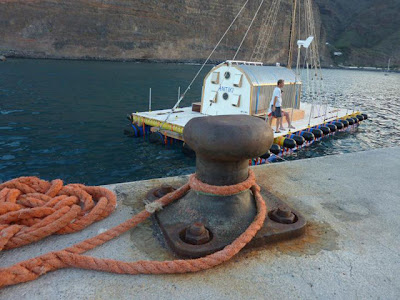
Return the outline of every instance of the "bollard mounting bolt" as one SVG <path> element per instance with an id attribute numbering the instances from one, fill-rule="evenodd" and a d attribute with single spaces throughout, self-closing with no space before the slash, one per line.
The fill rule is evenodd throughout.
<path id="1" fill-rule="evenodd" d="M 171 192 L 175 191 L 175 187 L 174 189 L 171 185 L 166 184 L 162 184 L 160 188 L 155 190 L 154 189 L 153 195 L 159 198 L 160 198 Z"/>
<path id="2" fill-rule="evenodd" d="M 289 209 L 285 207 L 278 207 L 278 208 L 270 212 L 269 216 L 271 220 L 272 220 L 279 223 L 286 224 L 292 224 L 296 222 L 297 220 L 297 218 L 295 214 Z"/>
<path id="3" fill-rule="evenodd" d="M 210 234 L 209 230 L 206 229 L 203 223 L 197 222 L 196 222 L 185 229 L 184 236 L 184 242 L 194 245 L 202 245 L 208 243 L 210 240 Z"/>
<path id="4" fill-rule="evenodd" d="M 166 184 L 162 184 L 161 186 L 150 190 L 146 195 L 146 199 L 149 201 L 154 201 L 176 190 L 175 188 L 170 185 Z"/>

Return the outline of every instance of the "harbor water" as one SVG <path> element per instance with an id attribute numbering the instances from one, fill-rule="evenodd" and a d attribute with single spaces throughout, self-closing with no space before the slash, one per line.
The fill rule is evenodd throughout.
<path id="1" fill-rule="evenodd" d="M 142 138 L 129 138 L 123 135 L 123 128 L 128 124 L 127 113 L 148 110 L 148 91 L 152 87 L 152 110 L 172 107 L 177 100 L 178 87 L 185 88 L 199 69 L 198 65 L 120 62 L 76 61 L 10 59 L 0 64 L 0 182 L 21 176 L 38 176 L 47 180 L 60 178 L 68 183 L 77 182 L 93 185 L 123 182 L 193 173 L 195 169 L 195 160 L 184 155 L 179 144 L 164 146 L 152 144 Z M 355 133 L 341 133 L 321 141 L 301 150 L 288 159 L 298 159 L 361 151 L 400 145 L 400 74 L 392 73 L 387 76 L 382 72 L 343 70 L 323 70 L 325 86 L 328 93 L 327 100 L 332 104 L 348 108 L 350 113 L 354 108 L 368 114 L 369 119 L 363 122 Z M 200 100 L 202 79 L 212 66 L 205 68 L 187 95 L 182 105 L 186 106 Z"/>

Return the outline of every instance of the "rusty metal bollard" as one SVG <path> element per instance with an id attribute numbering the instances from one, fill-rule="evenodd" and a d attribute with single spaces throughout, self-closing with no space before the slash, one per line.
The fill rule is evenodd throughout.
<path id="1" fill-rule="evenodd" d="M 253 220 L 256 214 L 256 209 L 253 195 L 250 190 L 229 196 L 222 196 L 210 195 L 190 190 L 184 197 L 173 203 L 165 209 L 156 213 L 156 218 L 171 249 L 180 256 L 191 257 L 200 257 L 220 250 L 237 238 L 249 225 Z M 248 176 L 248 160 L 262 155 L 271 147 L 273 140 L 273 132 L 269 125 L 261 119 L 244 115 L 230 115 L 228 116 L 216 116 L 202 117 L 193 119 L 185 126 L 184 135 L 185 142 L 196 152 L 196 172 L 198 179 L 205 183 L 213 185 L 232 185 L 245 181 Z M 208 236 L 199 242 L 193 237 L 197 224 L 202 224 L 207 230 Z M 198 236 L 204 235 L 203 230 Z"/>
<path id="2" fill-rule="evenodd" d="M 245 181 L 248 175 L 248 159 L 258 157 L 266 153 L 272 144 L 273 140 L 273 132 L 266 122 L 258 118 L 244 115 L 231 115 L 225 116 L 204 117 L 193 119 L 185 126 L 184 133 L 185 142 L 196 152 L 196 172 L 197 176 L 202 182 L 214 185 L 232 185 Z"/>

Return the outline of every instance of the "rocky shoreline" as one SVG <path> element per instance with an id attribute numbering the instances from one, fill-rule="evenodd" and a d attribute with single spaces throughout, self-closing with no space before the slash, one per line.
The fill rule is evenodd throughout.
<path id="1" fill-rule="evenodd" d="M 126 62 L 149 63 L 163 63 L 186 64 L 200 64 L 204 63 L 204 59 L 152 59 L 130 58 L 115 58 L 109 57 L 87 56 L 83 56 L 79 57 L 73 56 L 67 56 L 47 55 L 43 53 L 39 53 L 14 51 L 2 51 L 0 55 L 0 61 L 3 56 L 5 60 L 6 59 L 33 59 L 56 60 L 64 60 L 87 61 L 103 61 Z M 223 61 L 210 60 L 208 64 L 217 64 Z"/>

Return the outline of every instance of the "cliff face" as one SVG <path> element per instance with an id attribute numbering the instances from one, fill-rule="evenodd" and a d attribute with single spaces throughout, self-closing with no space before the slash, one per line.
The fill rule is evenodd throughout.
<path id="1" fill-rule="evenodd" d="M 206 58 L 242 6 L 245 1 L 224 0 L 73 0 L 0 0 L 0 54 L 28 57 L 53 58 L 80 58 L 125 60 L 134 59 L 193 61 L 201 61 Z M 280 62 L 286 64 L 292 0 L 282 0 L 277 24 L 265 62 L 270 63 Z M 259 1 L 250 1 L 247 8 L 222 43 L 212 58 L 214 60 L 223 60 L 232 58 L 257 8 Z M 266 0 L 261 12 L 247 38 L 237 59 L 249 59 L 258 36 L 262 17 L 266 14 L 273 0 Z"/>
<path id="2" fill-rule="evenodd" d="M 140 59 L 149 60 L 202 61 L 206 58 L 242 6 L 245 1 L 224 0 L 40 0 L 0 0 L 0 55 L 41 58 L 99 59 L 124 60 Z M 322 64 L 326 66 L 332 64 L 385 66 L 390 57 L 393 66 L 400 65 L 400 2 L 391 0 L 315 0 L 316 5 L 314 11 Z M 282 0 L 276 26 L 264 62 L 272 64 L 276 62 L 286 63 L 289 35 L 292 0 Z M 251 1 L 213 56 L 211 60 L 218 61 L 232 58 L 260 2 Z M 262 9 L 247 38 L 237 59 L 249 59 L 258 38 L 261 22 L 271 7 L 272 0 L 266 0 Z M 341 57 L 334 56 L 333 52 L 343 52 Z M 326 47 L 325 40 L 329 42 Z"/>
<path id="3" fill-rule="evenodd" d="M 368 66 L 379 66 L 383 67 L 387 66 L 388 59 L 391 58 L 392 66 L 400 67 L 400 1 L 394 0 L 316 0 L 321 14 L 322 22 L 326 30 L 327 40 L 330 44 L 329 48 L 331 52 L 338 51 L 342 52 L 343 56 L 334 58 L 335 63 L 342 63 L 347 65 Z"/>
<path id="4" fill-rule="evenodd" d="M 240 8 L 236 1 L 226 4 L 222 1 L 209 1 L 205 0 L 193 1 L 188 0 L 168 1 L 150 1 L 141 0 L 127 1 L 89 1 L 85 0 L 71 1 L 56 1 L 26 0 L 24 1 L 3 1 L 0 8 L 1 32 L 1 48 L 14 50 L 16 54 L 21 54 L 25 56 L 110 59 L 156 59 L 179 60 L 197 60 L 205 57 L 211 50 Z M 226 56 L 232 56 L 235 50 L 234 46 L 240 43 L 239 35 L 243 34 L 250 19 L 250 13 L 245 13 L 215 55 L 214 59 L 222 59 Z M 254 36 L 250 35 L 248 40 L 253 40 Z M 251 7 L 253 12 L 256 7 Z"/>

